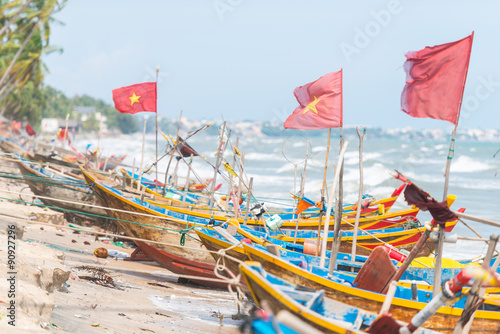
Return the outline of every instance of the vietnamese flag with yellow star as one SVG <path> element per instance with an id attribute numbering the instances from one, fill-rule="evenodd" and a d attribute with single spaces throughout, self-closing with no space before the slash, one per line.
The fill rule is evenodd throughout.
<path id="1" fill-rule="evenodd" d="M 145 83 L 137 84 L 125 87 L 117 88 L 112 91 L 115 108 L 120 112 L 134 114 L 140 112 L 156 112 L 157 110 L 156 104 L 157 98 L 156 82 L 147 82 Z"/>
<path id="2" fill-rule="evenodd" d="M 288 117 L 283 126 L 288 129 L 318 129 L 342 127 L 343 122 L 342 99 L 342 70 L 326 74 L 317 80 L 295 89 L 294 94 L 300 106 L 294 110 L 293 114 Z"/>

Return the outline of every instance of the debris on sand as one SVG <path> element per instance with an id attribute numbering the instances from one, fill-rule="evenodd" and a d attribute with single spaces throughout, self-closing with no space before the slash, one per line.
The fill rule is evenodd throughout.
<path id="1" fill-rule="evenodd" d="M 120 289 L 115 283 L 113 279 L 108 271 L 100 267 L 97 267 L 84 265 L 76 267 L 74 269 L 88 272 L 91 276 L 85 275 L 79 275 L 78 278 L 88 280 L 102 286 Z"/>

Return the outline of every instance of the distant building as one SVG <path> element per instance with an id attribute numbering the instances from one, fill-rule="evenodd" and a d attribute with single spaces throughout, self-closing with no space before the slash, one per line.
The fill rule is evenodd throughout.
<path id="1" fill-rule="evenodd" d="M 66 119 L 48 118 L 43 118 L 41 122 L 41 132 L 47 134 L 56 134 L 61 129 L 66 129 Z M 81 126 L 81 122 L 77 120 L 68 119 L 67 125 L 69 130 L 75 134 L 80 132 Z"/>

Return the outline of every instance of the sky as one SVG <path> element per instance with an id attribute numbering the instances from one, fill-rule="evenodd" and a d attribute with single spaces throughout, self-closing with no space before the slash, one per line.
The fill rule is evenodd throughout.
<path id="1" fill-rule="evenodd" d="M 46 83 L 70 96 L 86 94 L 112 104 L 112 89 L 137 83 L 155 80 L 155 70 L 159 65 L 158 98 L 159 115 L 176 119 L 181 111 L 189 119 L 215 119 L 283 122 L 298 105 L 293 94 L 295 88 L 317 79 L 327 73 L 343 69 L 344 125 L 395 128 L 452 128 L 453 124 L 443 121 L 410 117 L 401 111 L 400 99 L 405 80 L 403 65 L 407 52 L 458 40 L 475 32 L 460 121 L 459 128 L 500 128 L 500 2 L 491 0 L 479 1 L 444 0 L 440 1 L 415 0 L 411 1 L 265 0 L 142 0 L 69 0 L 65 8 L 55 17 L 65 24 L 51 26 L 51 44 L 64 48 L 63 54 L 55 53 L 44 57 L 50 72 L 46 77 Z"/>

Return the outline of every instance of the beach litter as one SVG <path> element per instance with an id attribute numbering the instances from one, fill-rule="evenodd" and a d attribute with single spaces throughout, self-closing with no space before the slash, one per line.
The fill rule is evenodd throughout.
<path id="1" fill-rule="evenodd" d="M 85 265 L 76 267 L 74 269 L 88 272 L 91 275 L 77 275 L 81 279 L 85 279 L 102 286 L 120 289 L 115 283 L 113 279 L 110 275 L 109 272 L 102 268 L 98 267 L 88 266 Z"/>

